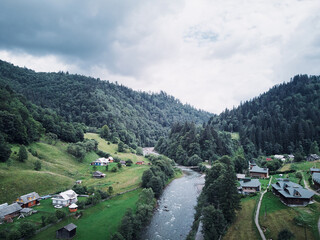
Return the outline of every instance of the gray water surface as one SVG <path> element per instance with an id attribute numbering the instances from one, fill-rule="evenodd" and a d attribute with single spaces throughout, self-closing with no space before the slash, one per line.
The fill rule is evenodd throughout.
<path id="1" fill-rule="evenodd" d="M 184 171 L 184 176 L 178 179 L 173 180 L 165 189 L 161 197 L 158 201 L 158 207 L 149 225 L 145 230 L 145 232 L 142 236 L 142 239 L 149 240 L 172 240 L 185 239 L 191 229 L 194 218 L 195 209 L 194 208 L 197 202 L 197 198 L 200 192 L 201 186 L 204 182 L 204 177 L 199 173 L 184 167 L 179 167 Z"/>

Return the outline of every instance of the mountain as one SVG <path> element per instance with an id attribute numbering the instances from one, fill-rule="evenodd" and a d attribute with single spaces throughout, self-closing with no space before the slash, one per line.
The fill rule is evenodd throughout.
<path id="1" fill-rule="evenodd" d="M 214 115 L 207 112 L 196 109 L 190 105 L 184 104 L 163 92 L 150 94 L 145 92 L 135 91 L 127 87 L 106 81 L 80 75 L 75 75 L 61 72 L 55 73 L 39 73 L 25 68 L 21 68 L 0 60 L 0 82 L 8 85 L 14 90 L 22 94 L 33 103 L 43 108 L 48 108 L 53 110 L 67 121 L 72 122 L 82 123 L 90 127 L 100 128 L 107 124 L 112 134 L 113 138 L 118 138 L 125 143 L 135 148 L 136 145 L 149 146 L 153 146 L 160 137 L 166 135 L 171 125 L 175 122 L 181 122 L 188 121 L 200 124 L 207 121 Z"/>
<path id="2" fill-rule="evenodd" d="M 268 91 L 253 99 L 242 104 L 238 107 L 231 110 L 226 110 L 218 116 L 212 117 L 208 123 L 221 130 L 232 132 L 239 132 L 240 136 L 240 140 L 248 157 L 254 157 L 261 153 L 268 155 L 280 153 L 314 153 L 313 151 L 318 148 L 320 141 L 320 76 L 297 75 L 289 82 L 275 86 Z"/>

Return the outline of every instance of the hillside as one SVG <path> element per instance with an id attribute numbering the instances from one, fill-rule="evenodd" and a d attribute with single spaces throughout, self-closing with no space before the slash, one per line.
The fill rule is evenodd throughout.
<path id="1" fill-rule="evenodd" d="M 160 136 L 166 135 L 172 123 L 177 122 L 190 121 L 199 124 L 208 121 L 212 114 L 194 108 L 189 105 L 182 104 L 179 100 L 162 92 L 155 94 L 151 94 L 144 92 L 138 92 L 124 86 L 101 80 L 79 75 L 73 75 L 61 72 L 57 73 L 39 73 L 25 68 L 21 68 L 0 60 L 0 82 L 7 84 L 14 90 L 22 94 L 30 101 L 42 107 L 52 109 L 69 122 L 75 122 L 82 123 L 88 126 L 99 128 L 107 124 L 114 136 L 117 137 L 126 144 L 146 146 L 153 146 Z"/>
<path id="2" fill-rule="evenodd" d="M 239 132 L 241 142 L 248 157 L 256 157 L 259 152 L 268 155 L 280 153 L 314 153 L 314 146 L 320 144 L 320 76 L 315 76 L 300 75 L 295 77 L 289 82 L 275 86 L 267 92 L 254 99 L 247 101 L 236 108 L 231 110 L 227 110 L 219 115 L 210 119 L 209 123 L 221 130 L 232 132 Z"/>
<path id="3" fill-rule="evenodd" d="M 115 193 L 121 192 L 126 190 L 135 188 L 141 184 L 141 177 L 143 173 L 148 167 L 147 165 L 139 166 L 134 164 L 130 167 L 124 167 L 119 171 L 114 173 L 110 171 L 105 172 L 105 167 L 97 167 L 97 170 L 107 173 L 107 177 L 103 179 L 93 179 L 91 175 L 94 169 L 88 163 L 100 157 L 94 152 L 90 152 L 86 154 L 83 162 L 79 162 L 75 157 L 67 153 L 67 143 L 59 141 L 54 145 L 50 144 L 43 139 L 41 141 L 35 142 L 29 145 L 27 148 L 37 152 L 38 157 L 34 156 L 28 151 L 28 160 L 24 163 L 17 161 L 19 145 L 15 145 L 11 148 L 12 152 L 10 158 L 13 161 L 9 167 L 6 163 L 0 163 L 0 203 L 13 201 L 19 196 L 34 191 L 38 192 L 41 195 L 50 194 L 72 187 L 76 180 L 83 180 L 83 185 L 90 187 L 90 186 L 107 191 L 109 186 L 113 187 Z M 89 134 L 85 137 L 97 140 L 99 144 L 98 149 L 109 152 L 112 156 L 116 156 L 124 160 L 130 159 L 134 162 L 141 160 L 148 162 L 144 157 L 129 153 L 115 153 L 118 145 L 112 144 L 108 145 L 103 139 L 99 138 L 97 134 Z M 42 167 L 40 171 L 34 171 L 34 162 L 38 160 L 41 162 Z M 115 163 L 108 167 L 111 169 Z"/>

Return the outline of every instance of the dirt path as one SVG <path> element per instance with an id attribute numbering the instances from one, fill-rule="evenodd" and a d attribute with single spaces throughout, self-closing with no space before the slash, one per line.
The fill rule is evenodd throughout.
<path id="1" fill-rule="evenodd" d="M 257 227 L 261 237 L 264 240 L 266 240 L 266 238 L 259 224 L 259 214 L 262 200 L 264 195 L 267 191 L 268 187 L 261 195 L 261 197 L 260 197 L 256 213 L 255 219 L 255 223 Z M 271 183 L 272 177 L 273 176 L 271 176 L 268 186 L 269 187 Z"/>

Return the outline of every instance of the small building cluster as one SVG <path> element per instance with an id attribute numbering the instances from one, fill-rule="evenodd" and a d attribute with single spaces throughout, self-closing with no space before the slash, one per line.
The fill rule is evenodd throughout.
<path id="1" fill-rule="evenodd" d="M 14 217 L 23 217 L 31 215 L 31 214 L 37 212 L 30 207 L 32 207 L 39 204 L 40 197 L 37 192 L 33 192 L 24 195 L 17 198 L 15 202 L 11 204 L 5 203 L 0 205 L 0 222 L 12 222 Z"/>
<path id="2" fill-rule="evenodd" d="M 107 158 L 101 157 L 103 158 L 99 158 L 92 162 L 91 163 L 90 165 L 99 166 L 106 166 L 110 163 L 114 162 L 114 160 L 111 156 Z"/>
<path id="3" fill-rule="evenodd" d="M 320 156 L 319 156 L 316 154 L 311 154 L 307 157 L 307 161 L 313 161 L 320 160 Z"/>
<path id="4" fill-rule="evenodd" d="M 276 180 L 279 180 L 274 184 L 272 184 L 272 190 L 275 195 L 279 197 L 284 204 L 291 206 L 297 206 L 295 205 L 305 206 L 309 204 L 313 200 L 312 198 L 314 194 L 313 192 L 308 190 L 304 188 L 300 185 L 292 182 L 288 179 L 284 179 L 280 178 Z"/>

